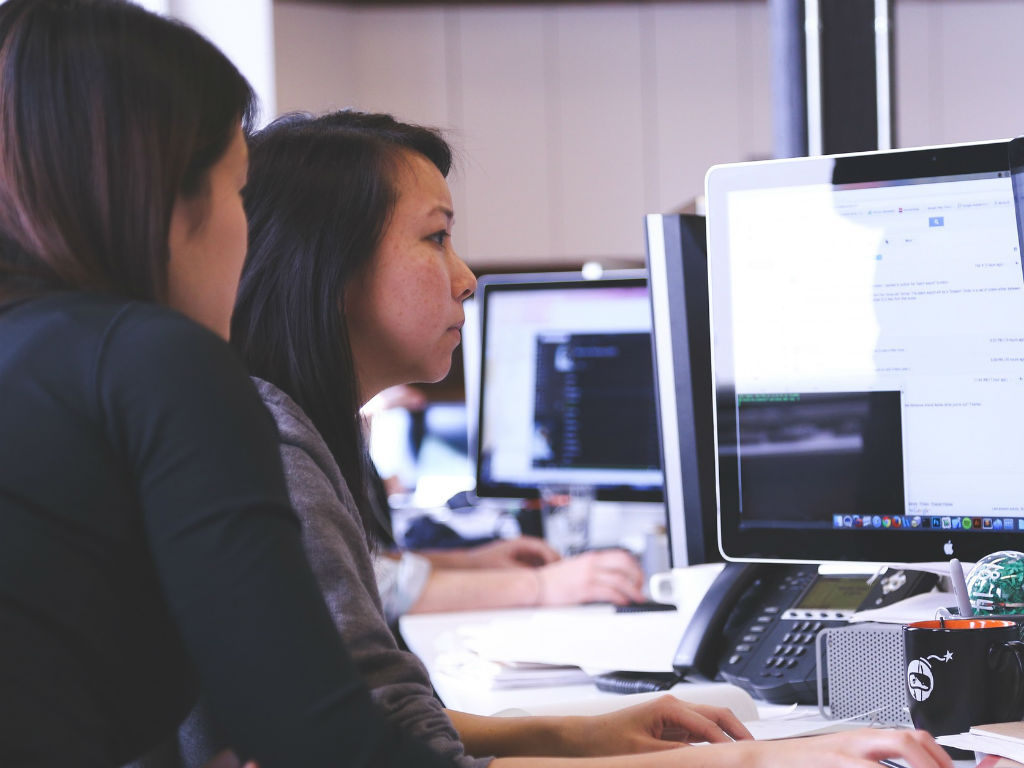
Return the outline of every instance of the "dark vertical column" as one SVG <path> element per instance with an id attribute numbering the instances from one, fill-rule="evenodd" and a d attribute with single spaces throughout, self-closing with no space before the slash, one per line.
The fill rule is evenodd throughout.
<path id="1" fill-rule="evenodd" d="M 776 157 L 786 157 L 807 154 L 829 154 L 891 148 L 893 134 L 892 81 L 893 0 L 771 0 L 773 58 L 773 101 Z"/>
<path id="2" fill-rule="evenodd" d="M 884 118 L 891 114 L 891 94 L 886 101 L 884 95 L 890 94 L 891 2 L 878 3 L 874 0 L 818 0 L 820 27 L 822 150 L 826 154 L 872 150 L 891 147 L 891 126 L 887 135 L 880 136 L 880 108 L 887 113 Z M 879 104 L 879 94 L 883 94 L 883 104 Z M 880 29 L 876 36 L 876 20 Z"/>
<path id="3" fill-rule="evenodd" d="M 804 26 L 804 0 L 770 0 L 772 47 L 772 85 L 774 156 L 778 158 L 803 156 L 808 153 L 807 128 L 806 56 Z"/>

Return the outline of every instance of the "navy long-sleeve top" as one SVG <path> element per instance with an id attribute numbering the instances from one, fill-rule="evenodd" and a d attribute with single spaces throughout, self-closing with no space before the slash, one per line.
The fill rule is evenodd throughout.
<path id="1" fill-rule="evenodd" d="M 234 353 L 224 341 L 169 308 L 92 294 L 65 291 L 0 308 L 0 765 L 112 766 L 129 761 L 169 735 L 191 707 L 201 684 L 219 726 L 240 754 L 257 759 L 262 768 L 281 766 L 435 765 L 439 759 L 388 727 L 376 712 L 328 613 L 302 549 L 299 525 L 288 503 L 274 424 Z"/>

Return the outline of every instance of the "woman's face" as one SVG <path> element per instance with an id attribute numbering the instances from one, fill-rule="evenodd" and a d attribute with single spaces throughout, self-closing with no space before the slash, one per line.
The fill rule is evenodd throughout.
<path id="1" fill-rule="evenodd" d="M 229 334 L 230 320 L 247 246 L 247 224 L 240 192 L 245 185 L 248 166 L 248 153 L 244 136 L 240 127 L 224 154 L 209 171 L 206 188 L 195 196 L 176 200 L 172 214 L 169 241 L 170 260 L 168 266 L 168 304 L 226 339 Z"/>
<path id="2" fill-rule="evenodd" d="M 418 153 L 408 152 L 398 164 L 396 205 L 377 252 L 364 272 L 346 286 L 346 315 L 362 404 L 387 387 L 410 382 L 433 382 L 442 379 L 450 369 L 452 353 L 460 341 L 464 315 L 462 302 L 474 292 L 477 279 L 453 250 L 450 238 L 454 216 L 450 192 L 444 177 L 430 161 Z"/>

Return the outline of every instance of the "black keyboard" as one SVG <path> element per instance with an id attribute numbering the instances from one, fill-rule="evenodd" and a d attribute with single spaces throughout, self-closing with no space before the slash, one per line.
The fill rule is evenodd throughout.
<path id="1" fill-rule="evenodd" d="M 659 611 L 672 611 L 676 610 L 676 605 L 649 601 L 626 604 L 624 605 L 617 605 L 615 608 L 616 613 L 629 613 Z"/>

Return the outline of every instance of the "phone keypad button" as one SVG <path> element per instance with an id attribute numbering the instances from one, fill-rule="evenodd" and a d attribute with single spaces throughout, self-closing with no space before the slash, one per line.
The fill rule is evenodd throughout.
<path id="1" fill-rule="evenodd" d="M 756 624 L 750 627 L 749 631 L 753 633 L 762 633 L 766 631 L 767 627 L 759 624 Z"/>
<path id="2" fill-rule="evenodd" d="M 752 650 L 752 646 L 748 644 L 738 644 L 735 650 L 739 653 L 744 653 L 748 652 Z"/>
<path id="3" fill-rule="evenodd" d="M 736 664 L 743 659 L 742 654 L 735 654 L 731 656 L 728 663 L 731 664 Z"/>
<path id="4" fill-rule="evenodd" d="M 742 637 L 742 641 L 745 643 L 754 643 L 760 639 L 759 635 L 751 634 L 747 634 Z"/>

